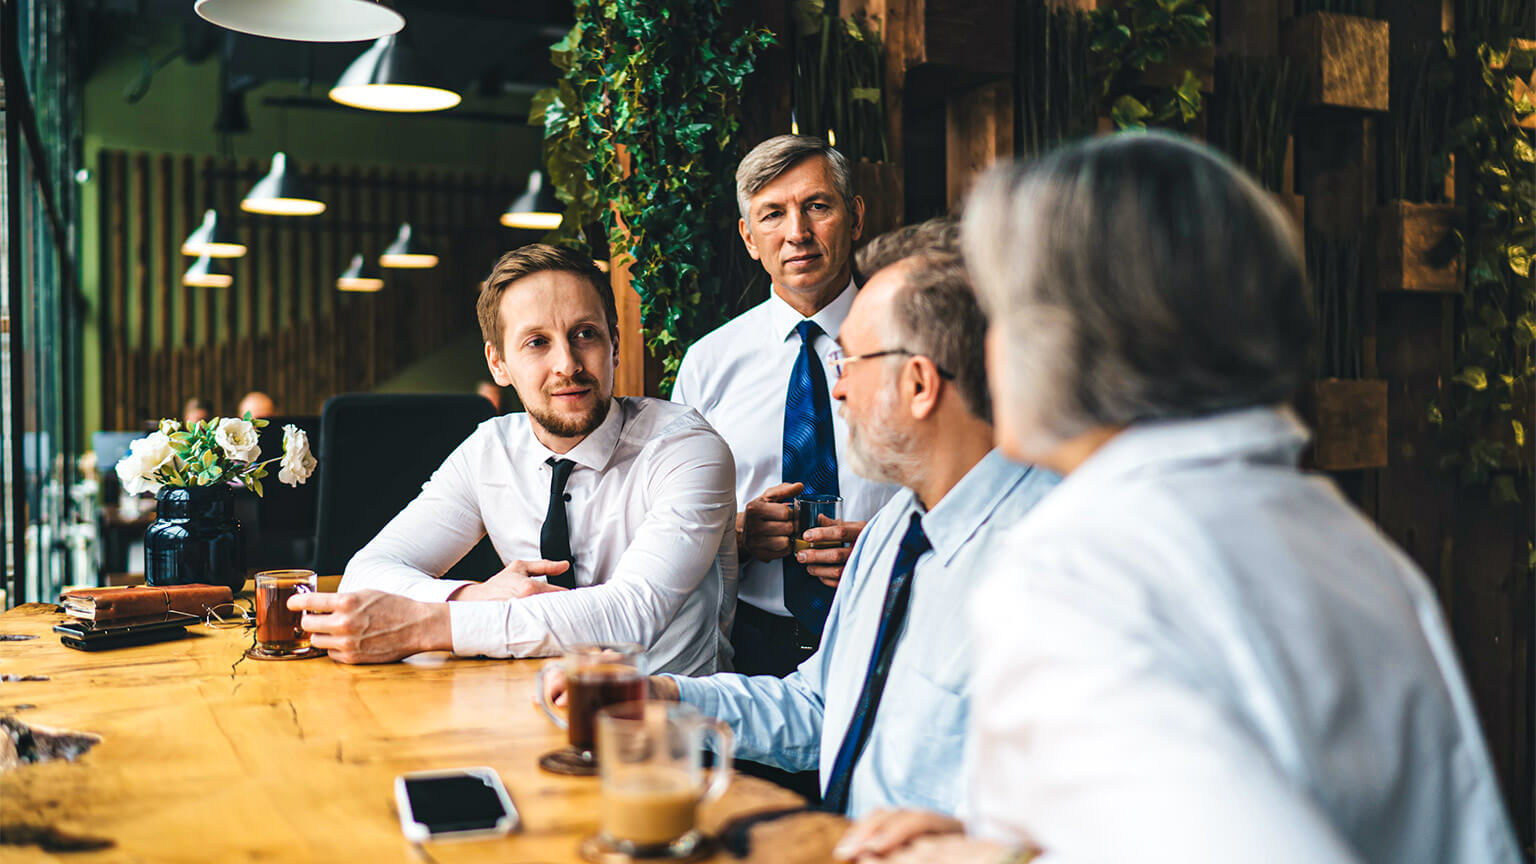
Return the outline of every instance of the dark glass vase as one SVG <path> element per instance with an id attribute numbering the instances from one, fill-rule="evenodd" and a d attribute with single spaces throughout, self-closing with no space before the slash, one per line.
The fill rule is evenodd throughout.
<path id="1" fill-rule="evenodd" d="M 149 585 L 209 584 L 228 586 L 239 593 L 245 581 L 244 540 L 240 523 L 233 517 L 234 491 L 228 484 L 198 487 L 162 487 L 157 496 L 157 517 L 145 533 L 146 580 Z"/>

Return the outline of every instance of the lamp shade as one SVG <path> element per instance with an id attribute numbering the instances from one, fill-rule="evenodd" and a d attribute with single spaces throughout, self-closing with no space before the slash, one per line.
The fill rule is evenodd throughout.
<path id="1" fill-rule="evenodd" d="M 426 68 L 419 53 L 397 34 L 380 38 L 345 70 L 328 95 L 333 101 L 360 109 L 395 112 L 422 112 L 444 110 L 456 106 L 462 100 L 458 93 L 439 85 Z"/>
<path id="2" fill-rule="evenodd" d="M 239 239 L 227 222 L 220 220 L 216 211 L 208 208 L 205 213 L 202 223 L 187 239 L 180 248 L 184 256 L 197 257 L 205 255 L 215 258 L 231 258 L 244 256 L 249 250 Z"/>
<path id="3" fill-rule="evenodd" d="M 362 292 L 376 292 L 384 288 L 384 280 L 378 272 L 366 263 L 365 258 L 361 253 L 356 253 L 352 258 L 348 268 L 337 278 L 337 289 L 341 291 Z"/>
<path id="4" fill-rule="evenodd" d="M 541 230 L 550 230 L 560 227 L 562 217 L 563 206 L 554 193 L 553 189 L 545 184 L 543 173 L 536 170 L 530 173 L 527 186 L 500 217 L 500 223 L 507 227 Z"/>
<path id="5" fill-rule="evenodd" d="M 382 3 L 371 0 L 197 0 L 193 6 L 197 14 L 209 22 L 234 31 L 272 38 L 314 42 L 345 42 L 375 39 L 400 31 L 405 23 L 403 16 Z"/>
<path id="6" fill-rule="evenodd" d="M 415 237 L 411 225 L 403 222 L 395 239 L 385 250 L 379 259 L 379 265 L 386 268 L 403 269 L 425 269 L 437 266 L 439 257 L 425 249 Z"/>
<path id="7" fill-rule="evenodd" d="M 184 286 L 201 287 L 229 287 L 234 280 L 226 259 L 209 257 L 209 255 L 201 255 L 184 274 L 182 282 Z"/>
<path id="8" fill-rule="evenodd" d="M 256 183 L 241 202 L 240 206 L 243 211 L 271 215 L 314 215 L 324 212 L 326 205 L 315 196 L 294 167 L 289 164 L 285 152 L 274 153 L 270 172 Z"/>

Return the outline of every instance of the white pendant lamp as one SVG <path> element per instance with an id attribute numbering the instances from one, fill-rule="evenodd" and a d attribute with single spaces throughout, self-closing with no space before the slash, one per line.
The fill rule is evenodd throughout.
<path id="1" fill-rule="evenodd" d="M 436 267 L 439 259 L 416 240 L 410 223 L 403 223 L 395 239 L 379 257 L 380 267 L 398 269 L 426 269 Z"/>
<path id="2" fill-rule="evenodd" d="M 241 242 L 227 221 L 221 221 L 214 209 L 207 209 L 201 224 L 187 239 L 181 247 L 181 253 L 186 256 L 197 257 L 205 255 L 215 258 L 234 258 L 244 256 L 247 252 L 247 246 Z"/>
<path id="3" fill-rule="evenodd" d="M 348 268 L 337 278 L 337 289 L 341 291 L 358 292 L 378 292 L 384 287 L 384 281 L 377 271 L 367 265 L 364 256 L 360 253 L 356 253 L 352 258 Z"/>
<path id="4" fill-rule="evenodd" d="M 226 259 L 201 255 L 184 274 L 182 282 L 184 286 L 222 288 L 232 286 L 233 278 Z"/>
<path id="5" fill-rule="evenodd" d="M 270 171 L 250 191 L 241 202 L 240 206 L 243 211 L 269 215 L 314 215 L 324 212 L 326 205 L 311 192 L 307 184 L 288 161 L 285 152 L 274 153 Z"/>
<path id="6" fill-rule="evenodd" d="M 563 218 L 563 206 L 554 193 L 553 189 L 545 184 L 543 172 L 536 170 L 531 172 L 525 188 L 500 217 L 500 224 L 507 227 L 537 230 L 552 230 L 559 227 Z"/>
<path id="7" fill-rule="evenodd" d="M 372 0 L 195 0 L 194 9 L 198 15 L 209 22 L 234 31 L 271 38 L 313 42 L 343 42 L 371 40 L 398 32 L 406 22 L 399 13 L 380 2 Z"/>
<path id="8" fill-rule="evenodd" d="M 328 95 L 333 101 L 360 109 L 391 112 L 424 112 L 445 110 L 460 104 L 461 96 L 454 91 L 438 85 L 426 69 L 419 54 L 399 35 L 390 35 L 379 39 L 346 69 Z"/>

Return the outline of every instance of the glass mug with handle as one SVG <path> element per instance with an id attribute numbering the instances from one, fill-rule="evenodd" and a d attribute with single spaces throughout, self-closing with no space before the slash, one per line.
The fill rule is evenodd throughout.
<path id="1" fill-rule="evenodd" d="M 570 646 L 561 658 L 547 662 L 538 675 L 539 704 L 551 721 L 567 731 L 570 746 L 584 761 L 593 762 L 596 745 L 594 725 L 596 711 L 608 705 L 644 699 L 647 691 L 647 679 L 641 666 L 644 650 L 640 645 L 631 643 L 594 643 Z M 545 682 L 546 675 L 555 668 L 563 669 L 566 679 L 566 713 L 562 717 L 547 700 Z"/>
<path id="2" fill-rule="evenodd" d="M 842 512 L 843 499 L 837 495 L 810 494 L 798 496 L 795 500 L 793 509 L 796 523 L 796 531 L 794 539 L 794 551 L 799 552 L 814 548 L 837 548 L 844 544 L 839 540 L 832 540 L 812 542 L 804 539 L 804 533 L 812 528 L 822 527 L 820 517 L 825 516 L 835 522 L 842 521 Z"/>
<path id="3" fill-rule="evenodd" d="M 693 854 L 704 839 L 696 827 L 699 804 L 720 798 L 730 784 L 733 738 L 728 724 L 703 715 L 694 706 L 673 701 L 646 700 L 610 706 L 597 713 L 598 746 L 603 757 L 600 763 L 600 841 L 614 851 L 639 858 L 686 858 Z M 703 766 L 704 741 L 712 734 L 716 740 L 714 766 L 707 771 Z"/>
<path id="4" fill-rule="evenodd" d="M 302 628 L 302 612 L 288 610 L 287 598 L 300 593 L 314 593 L 318 587 L 317 575 L 311 570 L 274 570 L 259 572 L 255 578 L 255 613 L 257 649 L 261 654 L 272 657 L 306 654 L 311 651 L 310 634 Z"/>

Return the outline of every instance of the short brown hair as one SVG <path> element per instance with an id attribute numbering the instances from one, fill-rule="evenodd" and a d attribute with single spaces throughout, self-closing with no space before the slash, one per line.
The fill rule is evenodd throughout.
<path id="1" fill-rule="evenodd" d="M 503 350 L 504 327 L 499 313 L 500 301 L 507 288 L 515 281 L 540 272 L 567 272 L 585 278 L 597 293 L 603 305 L 611 336 L 617 338 L 618 326 L 615 297 L 607 274 L 600 270 L 589 256 L 574 250 L 536 242 L 505 253 L 496 263 L 482 285 L 477 302 L 477 314 L 484 341 L 493 345 L 498 353 Z"/>
<path id="2" fill-rule="evenodd" d="M 846 157 L 823 140 L 813 136 L 785 134 L 771 138 L 755 146 L 739 163 L 736 175 L 737 198 L 741 219 L 748 219 L 751 199 L 774 180 L 810 157 L 819 156 L 827 160 L 832 176 L 834 186 L 847 209 L 852 210 L 854 194 L 851 166 Z"/>

